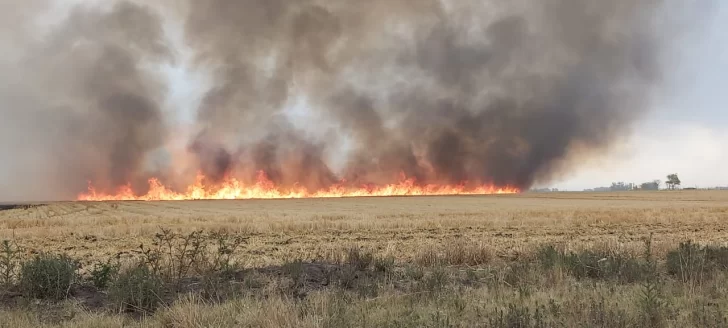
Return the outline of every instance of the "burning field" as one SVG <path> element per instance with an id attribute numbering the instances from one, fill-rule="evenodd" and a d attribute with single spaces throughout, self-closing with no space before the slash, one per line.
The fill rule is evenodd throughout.
<path id="1" fill-rule="evenodd" d="M 27 0 L 0 2 L 0 138 L 4 145 L 0 169 L 0 327 L 57 327 L 655 327 L 726 326 L 728 310 L 728 194 L 722 192 L 528 193 L 532 187 L 555 183 L 588 161 L 609 152 L 649 112 L 676 37 L 670 21 L 682 7 L 669 0 L 187 0 L 143 1 Z"/>
<path id="2" fill-rule="evenodd" d="M 520 192 L 517 188 L 505 187 L 486 186 L 467 187 L 463 185 L 454 186 L 444 185 L 419 185 L 414 179 L 406 179 L 399 183 L 381 186 L 373 185 L 356 188 L 343 183 L 334 185 L 325 189 L 309 190 L 304 187 L 293 187 L 282 189 L 278 187 L 261 171 L 255 184 L 247 185 L 234 178 L 225 180 L 215 187 L 207 187 L 203 184 L 204 176 L 198 176 L 197 181 L 194 185 L 188 187 L 187 191 L 181 193 L 170 190 L 155 179 L 149 180 L 149 191 L 144 195 L 137 195 L 129 185 L 123 187 L 113 194 L 98 193 L 93 186 L 89 186 L 89 191 L 79 196 L 79 200 L 87 201 L 134 200 L 157 201 L 185 200 L 260 199 L 309 198 L 360 197 L 403 196 L 479 195 L 502 194 L 512 194 Z"/>
<path id="3" fill-rule="evenodd" d="M 0 40 L 9 50 L 0 59 L 1 78 L 0 139 L 9 140 L 0 172 L 0 198 L 7 201 L 52 200 L 152 200 L 478 194 L 513 193 L 560 178 L 585 160 L 604 153 L 648 111 L 653 90 L 659 85 L 667 30 L 656 28 L 666 20 L 664 1 L 512 1 L 378 0 L 373 2 L 312 0 L 164 1 L 147 4 L 128 0 L 56 4 L 51 0 L 38 0 L 1 7 L 4 22 L 13 28 L 0 30 Z"/>

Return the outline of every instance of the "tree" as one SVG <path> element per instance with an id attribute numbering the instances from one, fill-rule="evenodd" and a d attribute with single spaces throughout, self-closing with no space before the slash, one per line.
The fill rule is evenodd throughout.
<path id="1" fill-rule="evenodd" d="M 611 191 L 629 191 L 634 189 L 634 184 L 632 183 L 618 182 L 613 182 L 610 188 L 608 189 Z"/>
<path id="2" fill-rule="evenodd" d="M 660 181 L 658 180 L 654 180 L 654 181 L 642 183 L 640 186 L 640 190 L 659 190 Z"/>
<path id="3" fill-rule="evenodd" d="M 667 180 L 665 183 L 668 187 L 668 189 L 673 190 L 677 189 L 675 188 L 681 185 L 681 181 L 676 173 L 672 174 L 667 175 Z"/>

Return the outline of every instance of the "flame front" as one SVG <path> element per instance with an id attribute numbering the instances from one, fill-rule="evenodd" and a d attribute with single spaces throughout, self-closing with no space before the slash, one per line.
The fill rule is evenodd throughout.
<path id="1" fill-rule="evenodd" d="M 281 199 L 304 198 L 378 197 L 391 196 L 461 195 L 515 194 L 520 192 L 518 188 L 508 187 L 498 187 L 490 185 L 483 185 L 475 187 L 467 187 L 463 185 L 418 185 L 415 179 L 402 177 L 398 183 L 379 186 L 367 186 L 353 187 L 343 182 L 323 189 L 312 191 L 302 187 L 293 187 L 285 188 L 277 186 L 261 170 L 257 177 L 257 182 L 252 184 L 245 184 L 234 178 L 229 178 L 214 187 L 207 186 L 202 182 L 206 179 L 202 174 L 198 174 L 195 183 L 187 188 L 186 192 L 175 192 L 164 185 L 157 179 L 153 178 L 149 180 L 149 191 L 144 195 L 136 195 L 130 185 L 122 187 L 115 193 L 111 194 L 97 192 L 95 187 L 90 182 L 87 192 L 79 195 L 78 200 L 85 201 L 163 201 L 186 200 Z"/>

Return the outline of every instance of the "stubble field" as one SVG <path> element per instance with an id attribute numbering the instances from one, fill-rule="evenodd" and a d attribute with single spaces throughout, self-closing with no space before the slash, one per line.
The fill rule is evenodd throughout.
<path id="1" fill-rule="evenodd" d="M 314 259 L 335 251 L 354 245 L 386 252 L 398 259 L 409 260 L 425 247 L 439 248 L 456 243 L 473 243 L 484 244 L 500 256 L 509 256 L 548 243 L 562 244 L 570 248 L 582 248 L 602 244 L 613 244 L 622 247 L 642 246 L 644 238 L 652 234 L 657 249 L 674 246 L 681 241 L 690 240 L 713 243 L 728 242 L 728 192 L 688 192 L 574 193 L 553 193 L 491 196 L 262 200 L 228 201 L 61 203 L 0 211 L 0 238 L 17 240 L 30 251 L 63 251 L 71 255 L 91 261 L 134 250 L 142 243 L 148 243 L 162 226 L 184 234 L 199 229 L 228 231 L 249 237 L 245 252 L 239 254 L 247 266 L 262 266 L 280 263 L 291 258 Z"/>
<path id="2" fill-rule="evenodd" d="M 226 326 L 439 326 L 528 327 L 583 326 L 581 320 L 589 320 L 587 326 L 671 326 L 675 325 L 726 324 L 726 299 L 711 295 L 727 280 L 721 260 L 728 266 L 728 252 L 721 253 L 728 242 L 728 191 L 684 191 L 680 192 L 554 193 L 483 196 L 160 202 L 47 203 L 16 207 L 6 206 L 0 213 L 0 240 L 12 240 L 22 256 L 29 258 L 46 254 L 67 254 L 78 267 L 73 286 L 85 286 L 99 263 L 118 263 L 121 272 L 137 264 L 147 251 L 167 235 L 174 235 L 175 244 L 196 231 L 237 238 L 240 243 L 229 258 L 237 273 L 225 282 L 237 282 L 235 295 L 210 299 L 181 285 L 193 286 L 206 276 L 192 269 L 176 276 L 175 288 L 168 288 L 172 277 L 159 270 L 165 296 L 156 295 L 155 307 L 138 311 L 100 287 L 84 292 L 69 290 L 62 301 L 31 302 L 22 292 L 23 264 L 17 264 L 16 282 L 3 299 L 5 310 L 0 310 L 0 327 L 64 324 L 68 326 L 91 324 L 185 327 Z M 685 272 L 681 252 L 677 263 L 670 264 L 671 255 L 689 240 L 700 255 L 715 249 L 718 255 L 703 257 L 698 277 Z M 636 310 L 657 280 L 661 286 L 655 309 Z M 172 250 L 166 263 L 171 265 L 184 251 Z M 265 315 L 272 306 L 279 308 L 277 319 Z M 703 305 L 703 313 L 687 305 L 696 302 Z M 96 297 L 94 306 L 83 303 Z M 192 283 L 182 283 L 183 279 L 199 279 Z M 582 263 L 595 257 L 594 264 Z M 609 321 L 616 317 L 625 321 Z"/>

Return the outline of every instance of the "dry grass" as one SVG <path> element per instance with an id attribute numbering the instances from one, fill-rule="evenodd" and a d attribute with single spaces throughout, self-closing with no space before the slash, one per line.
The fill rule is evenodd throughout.
<path id="1" fill-rule="evenodd" d="M 304 300 L 278 295 L 267 297 L 243 297 L 220 304 L 214 304 L 194 296 L 184 296 L 170 306 L 160 310 L 152 316 L 137 319 L 118 314 L 88 312 L 70 301 L 38 310 L 0 310 L 0 328 L 58 327 L 58 323 L 70 328 L 99 327 L 167 327 L 171 328 L 212 327 L 311 327 L 512 327 L 728 327 L 728 302 L 725 298 L 727 277 L 722 276 L 700 290 L 686 290 L 684 285 L 669 283 L 662 287 L 662 293 L 670 296 L 669 303 L 657 307 L 662 321 L 651 322 L 641 309 L 645 295 L 640 285 L 619 285 L 589 281 L 577 281 L 570 277 L 562 277 L 562 281 L 550 286 L 545 282 L 552 277 L 537 278 L 529 284 L 517 288 L 502 285 L 467 287 L 451 282 L 444 288 L 414 293 L 399 293 L 388 288 L 375 297 L 361 298 L 349 293 L 330 291 L 312 292 Z"/>
<path id="2" fill-rule="evenodd" d="M 243 263 L 256 267 L 282 263 L 289 258 L 310 259 L 327 257 L 343 248 L 354 245 L 386 253 L 399 260 L 416 261 L 423 249 L 440 250 L 442 246 L 455 244 L 482 245 L 471 257 L 512 257 L 545 243 L 556 243 L 568 248 L 580 248 L 604 245 L 629 248 L 639 246 L 645 237 L 654 232 L 655 248 L 658 254 L 684 240 L 712 243 L 728 243 L 728 192 L 689 191 L 679 192 L 583 193 L 532 194 L 506 196 L 326 199 L 230 201 L 82 203 L 55 203 L 31 208 L 0 211 L 0 239 L 15 239 L 30 252 L 50 251 L 63 252 L 89 263 L 136 249 L 143 243 L 148 244 L 160 226 L 187 233 L 199 229 L 230 231 L 250 236 L 249 243 L 241 254 Z M 471 262 L 479 259 L 472 258 L 461 261 Z"/>
<path id="3" fill-rule="evenodd" d="M 247 270 L 233 272 L 230 281 L 195 277 L 177 278 L 173 294 L 168 294 L 152 316 L 144 318 L 121 314 L 107 307 L 89 308 L 88 295 L 104 298 L 109 291 L 74 288 L 73 296 L 63 302 L 31 300 L 26 295 L 0 294 L 0 328 L 9 327 L 342 327 L 638 327 L 703 326 L 728 327 L 726 248 L 717 253 L 721 265 L 704 266 L 707 257 L 683 258 L 685 252 L 678 256 L 678 274 L 665 262 L 685 240 L 714 246 L 728 243 L 728 192 L 691 191 L 685 192 L 579 193 L 535 194 L 477 197 L 443 197 L 167 202 L 58 203 L 0 211 L 0 239 L 12 239 L 29 255 L 41 253 L 66 254 L 82 263 L 81 276 L 88 277 L 91 264 L 141 256 L 134 253 L 141 243 L 149 247 L 162 226 L 184 235 L 200 230 L 226 232 L 247 238 L 234 259 Z M 181 292 L 191 286 L 204 292 Z M 649 271 L 654 257 L 656 271 Z"/>

